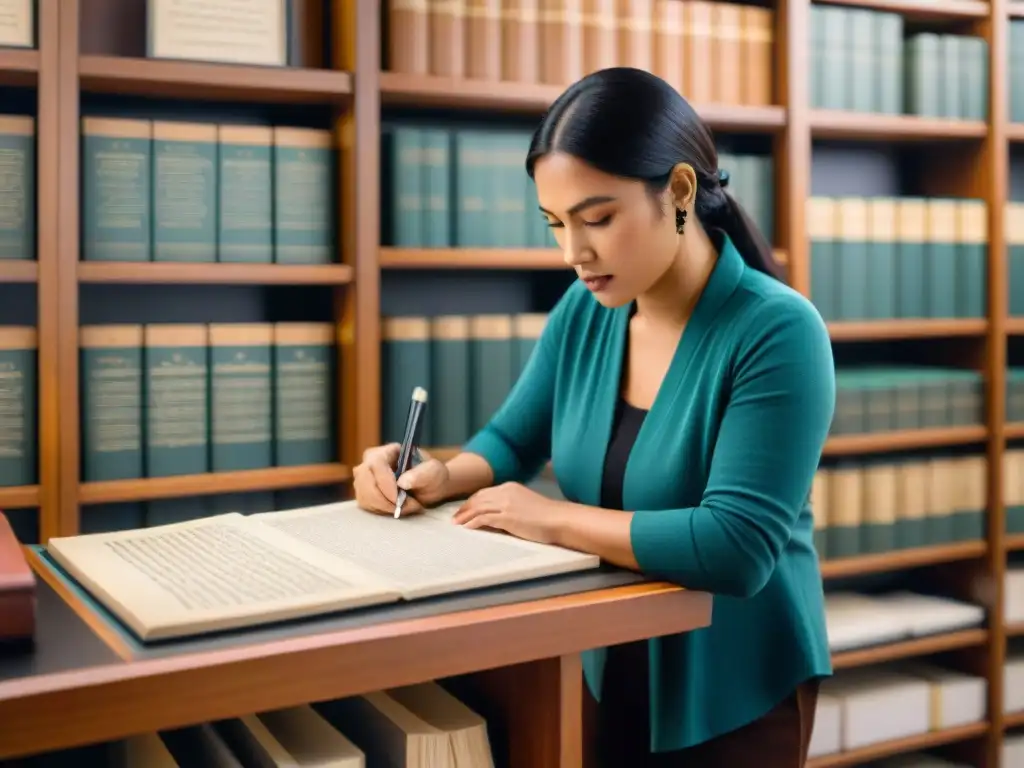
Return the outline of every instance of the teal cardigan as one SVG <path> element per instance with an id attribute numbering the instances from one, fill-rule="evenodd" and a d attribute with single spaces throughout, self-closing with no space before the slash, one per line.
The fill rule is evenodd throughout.
<path id="1" fill-rule="evenodd" d="M 809 677 L 831 675 L 819 564 L 813 544 L 809 493 L 832 417 L 835 397 L 834 364 L 827 328 L 811 303 L 786 285 L 747 266 L 731 242 L 723 236 L 718 260 L 676 350 L 666 376 L 636 440 L 627 465 L 623 491 L 625 508 L 633 512 L 630 536 L 635 556 L 644 574 L 714 594 L 712 626 L 688 633 L 648 640 L 652 751 L 669 751 L 700 743 L 758 719 Z M 464 448 L 487 459 L 497 483 L 530 480 L 550 457 L 562 493 L 571 501 L 598 507 L 604 459 L 619 389 L 630 308 L 604 309 L 578 281 L 559 301 L 520 379 L 490 422 Z M 599 699 L 606 651 L 599 649 L 584 654 L 584 669 L 589 690 Z"/>

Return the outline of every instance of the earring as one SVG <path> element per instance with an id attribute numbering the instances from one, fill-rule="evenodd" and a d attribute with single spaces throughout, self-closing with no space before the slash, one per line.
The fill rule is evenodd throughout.
<path id="1" fill-rule="evenodd" d="M 677 227 L 677 234 L 683 234 L 687 214 L 687 210 L 679 210 L 676 217 Z"/>

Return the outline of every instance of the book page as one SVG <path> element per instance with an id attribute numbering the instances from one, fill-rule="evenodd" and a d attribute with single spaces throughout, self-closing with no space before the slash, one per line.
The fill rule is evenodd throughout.
<path id="1" fill-rule="evenodd" d="M 396 519 L 363 511 L 352 501 L 314 507 L 253 515 L 249 518 L 377 575 L 400 591 L 407 600 L 593 568 L 599 565 L 598 557 L 557 547 L 539 544 L 494 532 L 466 529 L 449 521 L 459 504 L 450 504 L 431 512 Z"/>
<path id="2" fill-rule="evenodd" d="M 143 639 L 159 639 L 264 623 L 393 601 L 399 597 L 396 591 L 358 566 L 333 558 L 327 551 L 284 536 L 237 513 L 156 527 L 51 539 L 46 547 L 54 559 Z"/>

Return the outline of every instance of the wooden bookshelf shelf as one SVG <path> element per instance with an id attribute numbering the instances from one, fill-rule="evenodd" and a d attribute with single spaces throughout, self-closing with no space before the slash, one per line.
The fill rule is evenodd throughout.
<path id="1" fill-rule="evenodd" d="M 0 86 L 29 86 L 37 83 L 39 66 L 39 50 L 32 49 L 0 48 Z"/>
<path id="2" fill-rule="evenodd" d="M 830 336 L 834 341 L 862 341 L 983 336 L 988 328 L 988 321 L 984 319 L 898 319 L 889 320 L 854 322 L 835 322 L 827 324 Z"/>
<path id="3" fill-rule="evenodd" d="M 893 572 L 920 567 L 980 558 L 988 551 L 987 541 L 978 540 L 910 549 L 898 550 L 890 552 L 837 559 L 825 560 L 821 563 L 821 571 L 824 579 L 842 578 L 876 573 Z"/>
<path id="4" fill-rule="evenodd" d="M 350 468 L 339 463 L 294 467 L 277 467 L 264 469 L 166 477 L 83 483 L 79 486 L 78 499 L 81 504 L 98 504 L 246 492 L 275 490 L 298 487 L 325 485 L 345 482 L 351 478 Z"/>
<path id="5" fill-rule="evenodd" d="M 923 448 L 932 448 L 971 444 L 983 441 L 987 436 L 987 429 L 983 426 L 959 426 L 925 429 L 835 436 L 828 439 L 823 453 L 829 456 L 850 455 L 887 452 Z"/>
<path id="6" fill-rule="evenodd" d="M 381 105 L 488 110 L 494 112 L 538 114 L 546 110 L 563 90 L 562 86 L 423 76 L 392 72 L 381 72 L 379 81 Z M 786 123 L 786 110 L 778 106 L 749 106 L 708 104 L 695 106 L 702 117 L 714 128 L 772 131 L 781 129 Z"/>
<path id="7" fill-rule="evenodd" d="M 1024 711 L 1015 711 L 1017 712 L 1006 713 L 1003 717 L 1003 725 L 1004 729 L 1016 728 L 1024 725 Z"/>
<path id="8" fill-rule="evenodd" d="M 1017 637 L 1024 636 L 1024 622 L 1020 622 L 1016 623 L 1011 623 L 1005 626 L 1005 634 L 1009 637 Z"/>
<path id="9" fill-rule="evenodd" d="M 40 503 L 40 489 L 38 485 L 30 486 L 0 487 L 0 511 L 12 509 L 21 509 L 37 507 Z"/>
<path id="10" fill-rule="evenodd" d="M 341 264 L 321 265 L 294 265 L 223 263 L 108 262 L 77 262 L 78 280 L 83 283 L 178 284 L 257 284 L 306 285 L 340 285 L 350 283 L 354 277 L 351 266 Z"/>
<path id="11" fill-rule="evenodd" d="M 900 642 L 837 653 L 831 657 L 834 670 L 865 666 L 902 659 L 926 656 L 937 653 L 982 645 L 988 641 L 989 635 L 988 631 L 983 629 L 972 629 L 926 637 L 917 638 Z"/>
<path id="12" fill-rule="evenodd" d="M 859 139 L 881 141 L 928 141 L 984 138 L 987 133 L 987 126 L 984 122 L 920 117 L 909 115 L 893 115 L 812 109 L 810 113 L 811 134 L 815 138 L 846 139 Z"/>
<path id="13" fill-rule="evenodd" d="M 1011 335 L 1024 335 L 1024 317 L 1008 317 L 1005 323 L 1007 333 Z"/>
<path id="14" fill-rule="evenodd" d="M 80 86 L 83 92 L 129 94 L 162 97 L 269 103 L 313 104 L 342 102 L 350 97 L 353 89 L 351 75 L 347 72 L 331 70 L 246 66 L 111 56 L 82 55 L 79 59 Z"/>
<path id="15" fill-rule="evenodd" d="M 1024 124 L 1012 123 L 1007 126 L 1007 137 L 1010 142 L 1024 142 Z"/>
<path id="16" fill-rule="evenodd" d="M 877 11 L 898 13 L 908 19 L 916 21 L 938 21 L 981 18 L 987 17 L 989 10 L 989 3 L 982 0 L 943 0 L 935 2 L 922 2 L 918 0 L 822 0 L 823 4 L 851 6 Z"/>
<path id="17" fill-rule="evenodd" d="M 381 248 L 379 256 L 380 267 L 387 269 L 499 269 L 522 270 L 570 269 L 557 249 L 539 249 L 535 248 L 513 249 L 441 248 L 433 249 Z"/>
<path id="18" fill-rule="evenodd" d="M 18 260 L 10 260 L 8 261 L 0 261 L 0 283 L 33 283 L 37 281 L 38 277 L 38 264 L 36 261 Z"/>
<path id="19" fill-rule="evenodd" d="M 928 749 L 984 736 L 989 732 L 989 723 L 982 722 L 935 731 L 908 738 L 883 742 L 863 748 L 809 759 L 806 768 L 850 768 L 886 757 L 924 749 Z"/>
<path id="20" fill-rule="evenodd" d="M 1006 534 L 1003 539 L 1004 549 L 1007 551 L 1013 551 L 1024 550 L 1024 534 Z"/>
<path id="21" fill-rule="evenodd" d="M 1019 439 L 1024 438 L 1024 423 L 1016 422 L 1005 424 L 1004 431 L 1004 437 L 1007 439 Z"/>

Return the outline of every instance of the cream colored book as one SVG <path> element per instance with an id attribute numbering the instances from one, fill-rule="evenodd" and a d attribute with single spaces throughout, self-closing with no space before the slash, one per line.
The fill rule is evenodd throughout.
<path id="1" fill-rule="evenodd" d="M 451 522 L 457 502 L 424 514 L 398 519 L 365 512 L 352 501 L 249 516 L 231 513 L 150 528 L 53 538 L 46 547 L 53 559 L 144 641 L 201 634 L 503 584 L 594 568 L 600 564 L 596 556 L 522 540 L 499 533 L 467 529 Z"/>
<path id="2" fill-rule="evenodd" d="M 241 717 L 217 723 L 218 732 L 244 764 L 253 768 L 366 768 L 365 757 L 361 750 L 331 725 L 308 704 Z"/>
<path id="3" fill-rule="evenodd" d="M 493 768 L 494 762 L 484 719 L 434 681 L 339 700 L 321 705 L 334 727 L 349 734 L 364 749 L 369 765 L 385 765 L 397 768 Z"/>

